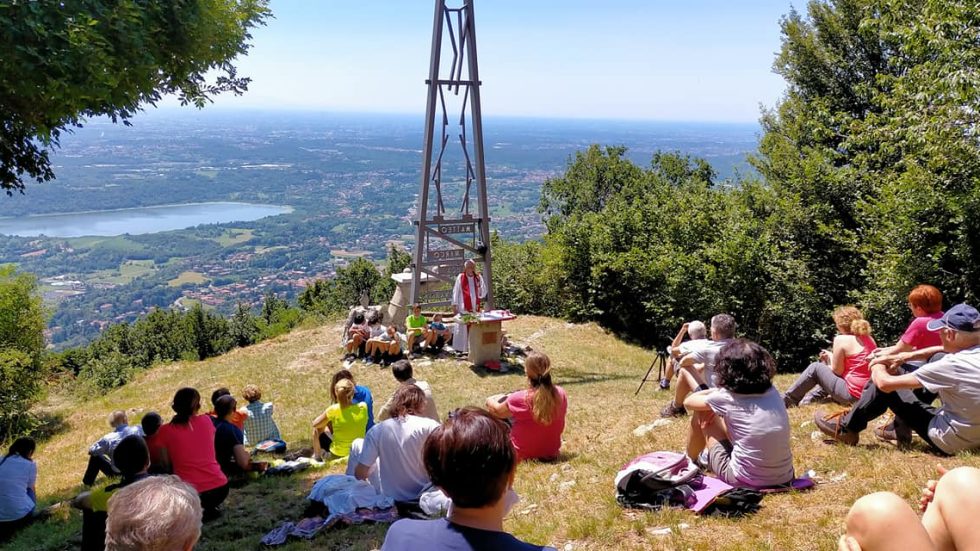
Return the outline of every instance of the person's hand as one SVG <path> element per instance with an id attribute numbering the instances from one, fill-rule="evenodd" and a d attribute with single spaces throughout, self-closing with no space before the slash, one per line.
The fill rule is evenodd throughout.
<path id="1" fill-rule="evenodd" d="M 925 486 L 922 490 L 922 493 L 919 502 L 920 511 L 924 512 L 935 497 L 935 491 L 938 483 L 938 479 L 931 479 L 926 482 Z M 936 467 L 940 478 L 946 474 L 949 471 L 939 463 Z"/>
<path id="2" fill-rule="evenodd" d="M 820 351 L 820 352 L 818 357 L 820 361 L 824 363 L 829 365 L 832 359 L 832 355 L 830 351 L 824 349 Z"/>
<path id="3" fill-rule="evenodd" d="M 688 333 L 689 325 L 691 325 L 687 322 L 686 322 L 682 324 L 681 331 L 686 334 Z"/>
<path id="4" fill-rule="evenodd" d="M 856 539 L 852 537 L 845 534 L 840 537 L 838 543 L 838 551 L 861 551 L 861 548 L 859 544 Z"/>

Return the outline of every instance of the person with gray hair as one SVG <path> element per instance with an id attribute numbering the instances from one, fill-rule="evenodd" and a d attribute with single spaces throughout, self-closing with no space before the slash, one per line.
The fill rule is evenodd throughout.
<path id="1" fill-rule="evenodd" d="M 459 316 L 466 314 L 478 314 L 482 309 L 482 301 L 487 295 L 487 286 L 480 274 L 476 272 L 476 262 L 472 259 L 467 259 L 464 264 L 464 270 L 455 279 L 452 294 L 452 304 L 453 314 Z M 466 323 L 457 318 L 453 331 L 452 348 L 456 351 L 462 353 L 468 352 L 468 328 Z"/>
<path id="2" fill-rule="evenodd" d="M 201 535 L 202 519 L 202 509 L 199 497 L 195 489 L 175 476 L 167 475 L 146 478 L 116 491 L 108 501 L 105 547 L 106 551 L 191 551 Z"/>
<path id="3" fill-rule="evenodd" d="M 91 445 L 88 451 L 90 457 L 83 479 L 83 484 L 89 487 L 93 485 L 100 471 L 109 477 L 119 477 L 119 471 L 113 463 L 111 458 L 116 447 L 124 438 L 133 435 L 144 436 L 141 426 L 130 426 L 125 411 L 117 410 L 110 414 L 108 421 L 113 430 Z"/>
<path id="4" fill-rule="evenodd" d="M 707 329 L 703 322 L 695 320 L 683 324 L 671 344 L 667 348 L 667 353 L 671 358 L 666 367 L 665 377 L 659 381 L 660 389 L 665 390 L 670 389 L 670 382 L 679 366 L 679 362 L 684 356 L 710 345 L 710 341 L 706 338 L 707 334 Z M 684 341 L 685 336 L 690 340 Z"/>
<path id="5" fill-rule="evenodd" d="M 704 347 L 690 352 L 682 357 L 678 363 L 678 381 L 673 398 L 660 412 L 661 417 L 675 417 L 685 415 L 686 411 L 683 405 L 684 400 L 689 393 L 714 386 L 714 366 L 719 350 L 734 338 L 737 326 L 734 317 L 728 314 L 722 313 L 712 317 L 710 323 L 710 339 Z"/>

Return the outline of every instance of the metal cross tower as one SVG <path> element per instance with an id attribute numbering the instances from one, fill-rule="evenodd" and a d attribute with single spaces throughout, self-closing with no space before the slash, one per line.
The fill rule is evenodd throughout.
<path id="1" fill-rule="evenodd" d="M 479 264 L 488 292 L 486 302 L 488 309 L 493 307 L 489 221 L 476 42 L 474 21 L 473 0 L 462 0 L 462 7 L 449 8 L 446 0 L 436 0 L 435 7 L 426 114 L 422 174 L 416 223 L 417 231 L 413 260 L 411 301 L 428 306 L 449 306 L 454 278 L 462 271 L 464 260 L 471 258 Z M 446 200 L 459 198 L 459 209 L 446 212 Z M 443 63 L 444 33 L 448 39 L 449 64 Z M 458 110 L 459 116 L 455 127 L 450 129 L 450 111 L 454 117 Z M 475 215 L 470 197 L 475 188 L 477 202 Z M 441 116 L 441 125 L 437 134 L 436 119 L 437 111 Z M 457 155 L 456 163 L 449 158 Z"/>

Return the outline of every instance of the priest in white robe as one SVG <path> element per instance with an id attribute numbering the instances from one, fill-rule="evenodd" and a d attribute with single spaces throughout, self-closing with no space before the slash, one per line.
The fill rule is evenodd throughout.
<path id="1" fill-rule="evenodd" d="M 467 259 L 464 264 L 464 271 L 455 278 L 452 294 L 452 305 L 454 315 L 471 314 L 477 315 L 482 309 L 482 301 L 487 295 L 487 287 L 481 275 L 475 271 L 476 265 L 475 260 Z M 468 353 L 468 325 L 457 319 L 453 335 L 452 348 L 459 352 Z"/>

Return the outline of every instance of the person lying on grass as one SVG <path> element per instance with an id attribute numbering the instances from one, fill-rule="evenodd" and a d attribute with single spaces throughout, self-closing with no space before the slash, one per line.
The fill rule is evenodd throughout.
<path id="1" fill-rule="evenodd" d="M 846 405 L 853 403 L 860 397 L 864 387 L 870 378 L 870 356 L 877 346 L 871 335 L 871 326 L 863 317 L 862 313 L 855 306 L 843 306 L 835 309 L 832 316 L 839 334 L 833 340 L 832 351 L 821 350 L 818 361 L 810 364 L 787 390 L 783 397 L 786 407 L 795 407 L 801 403 L 807 404 L 827 398 L 839 404 Z"/>
<path id="2" fill-rule="evenodd" d="M 492 396 L 487 399 L 486 406 L 490 413 L 499 418 L 512 420 L 511 440 L 517 452 L 519 460 L 536 459 L 548 461 L 558 459 L 561 443 L 561 436 L 564 429 L 568 398 L 564 390 L 552 382 L 550 359 L 545 354 L 538 352 L 531 352 L 525 360 L 525 370 L 528 388 L 517 392 Z"/>
<path id="3" fill-rule="evenodd" d="M 507 424 L 480 408 L 466 407 L 451 413 L 446 422 L 434 430 L 425 441 L 421 457 L 432 483 L 453 501 L 446 519 L 428 520 L 402 519 L 392 524 L 385 537 L 381 551 L 451 550 L 458 551 L 494 550 L 499 551 L 555 551 L 550 547 L 543 547 L 526 543 L 503 530 L 503 519 L 516 502 L 516 496 L 511 489 L 517 469 L 518 457 L 511 443 Z"/>
<path id="4" fill-rule="evenodd" d="M 736 323 L 733 317 L 727 314 L 719 314 L 712 317 L 710 324 L 711 341 L 707 345 L 698 348 L 685 355 L 678 363 L 678 383 L 675 389 L 673 400 L 669 402 L 660 412 L 661 417 L 665 418 L 685 415 L 686 411 L 683 405 L 684 400 L 689 393 L 715 386 L 713 373 L 717 356 L 720 349 L 734 337 L 736 329 Z"/>
<path id="5" fill-rule="evenodd" d="M 423 416 L 427 401 L 426 396 L 422 389 L 412 384 L 402 384 L 392 398 L 389 411 L 391 416 L 368 431 L 363 439 L 357 439 L 352 443 L 346 474 L 361 480 L 369 480 L 385 495 L 397 501 L 415 501 L 432 484 L 422 462 L 422 449 L 427 437 L 440 426 L 439 421 Z"/>
<path id="6" fill-rule="evenodd" d="M 757 489 L 782 486 L 791 483 L 794 477 L 793 459 L 790 444 L 790 429 L 788 413 L 778 392 L 772 384 L 776 369 L 774 360 L 765 348 L 749 340 L 739 339 L 726 344 L 718 353 L 715 370 L 718 387 L 693 393 L 683 403 L 693 413 L 687 447 L 688 456 L 700 465 L 708 467 L 719 479 L 733 486 Z"/>
<path id="7" fill-rule="evenodd" d="M 816 412 L 814 419 L 818 428 L 836 441 L 851 445 L 858 444 L 860 432 L 865 429 L 870 421 L 890 410 L 895 414 L 895 431 L 898 442 L 903 446 L 910 445 L 913 431 L 921 436 L 935 452 L 944 455 L 980 448 L 980 313 L 969 304 L 959 304 L 952 307 L 942 318 L 930 321 L 927 326 L 930 331 L 939 333 L 946 355 L 909 373 L 881 364 L 875 365 L 871 375 L 874 384 L 866 389 L 852 411 L 830 415 L 822 411 Z M 938 394 L 943 406 L 937 408 L 925 401 L 913 391 L 919 387 Z"/>
<path id="8" fill-rule="evenodd" d="M 980 523 L 975 522 L 980 514 L 980 468 L 960 467 L 947 471 L 939 465 L 939 480 L 928 480 L 922 492 L 918 507 L 923 513 L 921 521 L 905 501 L 894 493 L 882 492 L 867 495 L 857 500 L 851 508 L 846 518 L 846 532 L 838 541 L 838 551 L 975 551 L 980 548 Z"/>
<path id="9" fill-rule="evenodd" d="M 355 386 L 351 379 L 335 377 L 336 381 L 333 387 L 333 392 L 336 402 L 332 404 L 319 416 L 313 422 L 313 455 L 315 459 L 321 459 L 322 451 L 325 447 L 330 454 L 325 458 L 332 461 L 348 457 L 353 440 L 365 437 L 368 416 L 365 402 L 353 403 Z"/>

